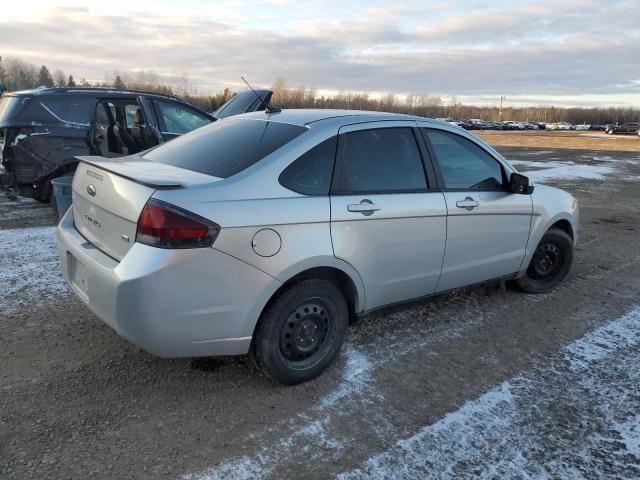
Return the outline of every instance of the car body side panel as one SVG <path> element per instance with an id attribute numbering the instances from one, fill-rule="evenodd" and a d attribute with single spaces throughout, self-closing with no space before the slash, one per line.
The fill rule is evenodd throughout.
<path id="1" fill-rule="evenodd" d="M 17 129 L 12 136 L 12 140 L 7 146 L 7 158 L 11 160 L 18 184 L 27 184 L 38 183 L 62 168 L 68 165 L 76 164 L 75 155 L 86 155 L 90 152 L 87 140 L 87 128 L 58 126 L 54 127 L 39 126 Z"/>
<path id="2" fill-rule="evenodd" d="M 364 291 L 359 276 L 349 264 L 335 258 L 331 239 L 329 219 L 329 198 L 322 196 L 299 196 L 301 197 L 246 201 L 210 203 L 206 212 L 198 208 L 198 213 L 214 221 L 222 227 L 213 247 L 263 271 L 283 283 L 302 272 L 309 269 L 319 267 L 330 267 L 339 269 L 348 275 L 356 286 L 360 305 L 364 300 Z M 167 198 L 173 192 L 157 192 L 158 198 Z M 272 249 L 265 252 L 264 248 Z"/>
<path id="3" fill-rule="evenodd" d="M 530 236 L 525 255 L 520 270 L 521 275 L 525 272 L 540 241 L 549 228 L 556 223 L 563 220 L 568 221 L 572 227 L 574 244 L 578 242 L 579 214 L 579 209 L 577 201 L 573 196 L 563 190 L 543 185 L 536 184 L 535 189 L 532 195 L 533 213 Z"/>
<path id="4" fill-rule="evenodd" d="M 531 196 L 492 191 L 482 192 L 444 192 L 448 208 L 447 229 L 447 246 L 438 291 L 443 291 L 519 272 L 525 252 L 530 231 L 532 207 Z M 479 206 L 471 210 L 457 207 L 456 203 L 466 198 L 471 198 L 479 202 Z"/>

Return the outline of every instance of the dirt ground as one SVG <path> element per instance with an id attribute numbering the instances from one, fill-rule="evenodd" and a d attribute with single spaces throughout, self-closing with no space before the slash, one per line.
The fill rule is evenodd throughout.
<path id="1" fill-rule="evenodd" d="M 366 316 L 351 327 L 341 358 L 319 379 L 296 387 L 277 386 L 255 372 L 246 358 L 159 360 L 120 339 L 68 292 L 58 272 L 53 216 L 47 207 L 28 201 L 0 202 L 0 479 L 66 478 L 207 479 L 228 478 L 639 478 L 640 473 L 640 153 L 551 148 L 545 143 L 534 148 L 498 147 L 535 181 L 565 188 L 580 200 L 581 228 L 573 274 L 560 288 L 541 296 L 486 288 L 462 289 L 391 313 Z M 488 138 L 511 138 L 511 133 L 487 134 Z"/>
<path id="2" fill-rule="evenodd" d="M 520 147 L 566 149 L 596 150 L 626 152 L 640 152 L 640 136 L 634 135 L 608 135 L 603 132 L 595 131 L 474 131 L 474 133 L 487 142 L 496 147 Z"/>

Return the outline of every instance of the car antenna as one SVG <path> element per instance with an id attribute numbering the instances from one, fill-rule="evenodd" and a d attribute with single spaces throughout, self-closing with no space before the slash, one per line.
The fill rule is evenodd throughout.
<path id="1" fill-rule="evenodd" d="M 268 113 L 268 114 L 281 112 L 281 109 L 277 107 L 267 105 L 267 104 L 263 98 L 257 93 L 243 76 L 241 76 L 241 78 L 244 82 L 251 90 L 261 102 L 262 104 L 265 108 L 266 113 Z"/>

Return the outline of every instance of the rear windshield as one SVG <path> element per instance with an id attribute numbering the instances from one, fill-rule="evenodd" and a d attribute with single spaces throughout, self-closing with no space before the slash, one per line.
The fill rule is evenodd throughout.
<path id="1" fill-rule="evenodd" d="M 24 98 L 15 97 L 9 96 L 0 97 L 0 122 L 6 121 L 12 119 L 16 115 L 20 108 Z"/>
<path id="2" fill-rule="evenodd" d="M 226 178 L 244 170 L 289 142 L 308 129 L 302 126 L 270 121 L 242 119 L 227 119 L 214 122 L 157 147 L 142 156 L 149 160 L 167 164 L 221 178 Z"/>

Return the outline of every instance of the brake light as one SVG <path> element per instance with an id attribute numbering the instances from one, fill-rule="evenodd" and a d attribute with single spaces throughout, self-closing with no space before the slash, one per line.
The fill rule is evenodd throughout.
<path id="1" fill-rule="evenodd" d="M 145 206 L 138 220 L 136 236 L 136 242 L 156 247 L 172 249 L 209 247 L 214 241 L 218 234 L 220 229 L 218 225 L 192 213 L 175 206 L 152 198 Z"/>

